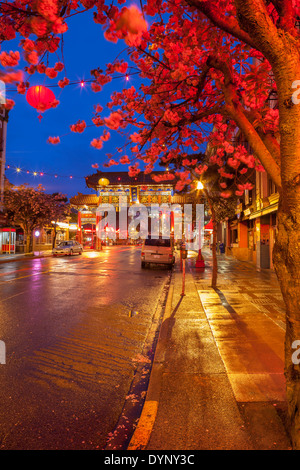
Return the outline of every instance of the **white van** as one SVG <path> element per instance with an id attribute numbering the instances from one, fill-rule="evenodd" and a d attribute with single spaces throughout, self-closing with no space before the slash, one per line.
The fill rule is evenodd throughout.
<path id="1" fill-rule="evenodd" d="M 141 267 L 145 268 L 147 264 L 153 263 L 154 264 L 163 264 L 168 265 L 171 267 L 173 266 L 175 261 L 174 248 L 174 243 L 172 239 L 163 239 L 161 238 L 157 239 L 153 239 L 149 238 L 144 241 L 142 246 L 141 255 Z"/>

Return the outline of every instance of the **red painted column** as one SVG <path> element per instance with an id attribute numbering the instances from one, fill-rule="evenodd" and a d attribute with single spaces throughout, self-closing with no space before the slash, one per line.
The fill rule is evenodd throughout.
<path id="1" fill-rule="evenodd" d="M 171 232 L 174 232 L 174 211 L 171 211 L 170 214 L 170 228 Z"/>
<path id="2" fill-rule="evenodd" d="M 78 235 L 78 242 L 81 243 L 82 243 L 82 238 L 81 221 L 81 214 L 79 210 L 78 213 L 78 233 L 77 231 Z"/>

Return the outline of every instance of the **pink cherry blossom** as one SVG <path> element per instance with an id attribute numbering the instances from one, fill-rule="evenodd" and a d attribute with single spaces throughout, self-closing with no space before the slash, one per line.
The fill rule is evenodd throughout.
<path id="1" fill-rule="evenodd" d="M 76 133 L 80 133 L 84 132 L 84 131 L 86 127 L 86 122 L 83 120 L 78 120 L 77 123 L 74 124 L 70 126 L 71 131 Z M 96 140 L 98 139 L 93 139 Z"/>
<path id="2" fill-rule="evenodd" d="M 15 101 L 11 99 L 6 99 L 6 101 L 4 105 L 5 109 L 9 110 L 13 109 L 13 108 L 15 105 Z"/>
<path id="3" fill-rule="evenodd" d="M 99 139 L 94 138 L 91 142 L 91 146 L 95 148 L 100 150 L 100 148 L 101 150 L 103 146 L 103 142 L 99 137 Z"/>
<path id="4" fill-rule="evenodd" d="M 60 139 L 57 135 L 57 137 L 49 137 L 47 141 L 47 142 L 52 144 L 56 144 L 60 143 Z"/>
<path id="5" fill-rule="evenodd" d="M 18 65 L 20 60 L 20 55 L 18 51 L 15 52 L 11 51 L 8 53 L 4 51 L 0 53 L 0 62 L 3 67 L 14 67 Z"/>
<path id="6" fill-rule="evenodd" d="M 130 161 L 127 155 L 124 156 L 120 158 L 120 163 L 123 164 L 129 164 L 130 162 Z"/>
<path id="7" fill-rule="evenodd" d="M 105 123 L 110 129 L 115 130 L 119 129 L 122 119 L 122 118 L 121 114 L 117 112 L 113 112 L 108 118 L 104 118 Z"/>

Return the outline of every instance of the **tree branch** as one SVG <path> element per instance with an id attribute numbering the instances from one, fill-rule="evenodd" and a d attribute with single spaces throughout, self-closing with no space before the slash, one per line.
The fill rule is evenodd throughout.
<path id="1" fill-rule="evenodd" d="M 257 132 L 267 148 L 272 155 L 274 159 L 279 167 L 281 166 L 281 157 L 280 146 L 277 140 L 272 133 L 268 132 L 264 132 L 264 131 L 260 123 L 262 120 L 261 114 L 254 110 L 249 111 L 245 109 L 244 113 L 247 118 L 251 123 Z"/>
<path id="2" fill-rule="evenodd" d="M 278 188 L 281 188 L 282 184 L 281 181 L 280 168 L 275 159 L 265 144 L 260 136 L 251 123 L 247 118 L 243 111 L 241 105 L 235 107 L 231 106 L 227 106 L 227 111 L 231 118 L 237 125 L 247 140 L 252 149 L 254 153 L 258 158 L 269 175 Z"/>
<path id="3" fill-rule="evenodd" d="M 280 18 L 279 26 L 285 31 L 290 33 L 293 37 L 299 37 L 299 33 L 295 27 L 295 23 L 296 19 L 294 14 L 294 10 L 292 0 L 273 0 L 272 2 Z"/>
<path id="4" fill-rule="evenodd" d="M 276 26 L 273 22 L 267 10 L 266 4 L 264 0 L 234 0 L 237 12 L 237 18 L 240 26 L 252 39 L 255 42 L 257 49 L 261 51 L 269 61 L 272 64 L 278 60 L 286 46 L 282 38 L 279 34 Z"/>
<path id="5" fill-rule="evenodd" d="M 217 105 L 207 110 L 200 113 L 194 115 L 189 119 L 183 119 L 179 121 L 176 125 L 176 127 L 181 127 L 190 124 L 195 123 L 202 120 L 203 119 L 212 115 L 218 115 L 216 114 L 226 115 L 225 108 L 221 107 L 220 105 Z M 175 127 L 175 126 L 170 125 L 169 127 Z"/>
<path id="6" fill-rule="evenodd" d="M 240 27 L 237 20 L 235 18 L 225 19 L 219 15 L 220 13 L 216 6 L 211 1 L 209 2 L 198 0 L 185 0 L 189 5 L 194 7 L 206 16 L 214 25 L 218 27 L 222 30 L 238 39 L 253 48 L 258 49 L 256 42 L 252 39 L 250 35 L 241 28 Z"/>

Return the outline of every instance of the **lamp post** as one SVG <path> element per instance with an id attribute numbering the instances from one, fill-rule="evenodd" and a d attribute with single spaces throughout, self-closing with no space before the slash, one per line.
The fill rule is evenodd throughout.
<path id="1" fill-rule="evenodd" d="M 39 230 L 35 230 L 34 235 L 34 248 L 36 248 L 36 241 L 39 236 L 40 236 L 40 232 Z M 39 245 L 39 257 L 40 255 L 40 243 Z M 33 248 L 33 252 L 34 254 L 34 250 Z"/>
<path id="2" fill-rule="evenodd" d="M 201 220 L 199 220 L 199 247 L 198 256 L 195 265 L 196 268 L 205 268 L 205 264 L 201 251 Z M 197 181 L 197 184 L 196 189 L 199 191 L 204 189 L 204 186 L 201 181 Z"/>
<path id="3" fill-rule="evenodd" d="M 71 216 L 67 216 L 66 218 L 68 225 L 67 230 L 66 228 L 67 236 L 68 241 L 70 237 L 69 228 L 70 230 L 70 224 Z"/>

